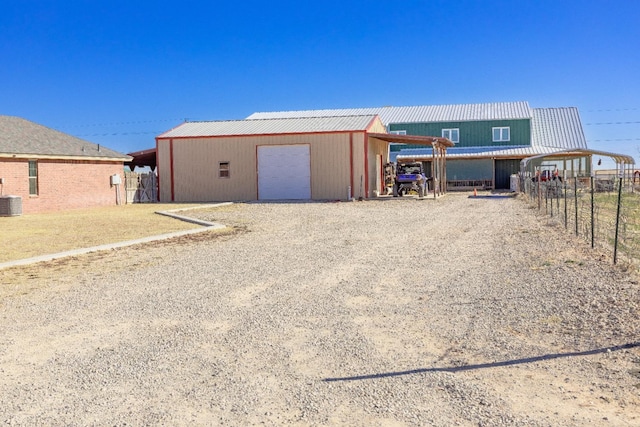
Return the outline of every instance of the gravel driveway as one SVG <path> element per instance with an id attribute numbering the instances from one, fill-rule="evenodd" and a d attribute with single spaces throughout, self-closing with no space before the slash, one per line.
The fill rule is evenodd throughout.
<path id="1" fill-rule="evenodd" d="M 610 261 L 515 198 L 469 198 L 467 194 L 450 194 L 435 201 L 409 198 L 347 203 L 237 204 L 230 207 L 188 212 L 192 216 L 228 224 L 236 231 L 227 234 L 209 233 L 4 271 L 0 271 L 0 423 L 11 425 L 198 425 L 513 426 L 640 425 L 640 286 L 635 276 L 612 266 Z"/>

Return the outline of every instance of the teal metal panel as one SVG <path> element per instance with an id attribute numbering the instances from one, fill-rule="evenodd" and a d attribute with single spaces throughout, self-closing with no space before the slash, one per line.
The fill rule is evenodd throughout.
<path id="1" fill-rule="evenodd" d="M 530 120 L 524 120 L 475 121 L 463 122 L 412 123 L 403 124 L 399 123 L 389 124 L 389 131 L 405 130 L 408 135 L 433 136 L 440 137 L 442 134 L 442 129 L 458 128 L 460 133 L 460 139 L 456 146 L 463 147 L 519 146 L 531 145 L 531 131 Z M 492 127 L 510 127 L 510 141 L 493 142 Z M 423 146 L 411 146 L 414 148 L 425 147 Z"/>
<path id="2" fill-rule="evenodd" d="M 520 159 L 510 159 L 508 160 L 496 160 L 495 165 L 495 189 L 510 189 L 510 176 L 513 174 L 518 174 L 520 167 Z"/>
<path id="3" fill-rule="evenodd" d="M 479 159 L 477 160 L 447 160 L 446 167 L 447 180 L 476 180 L 493 179 L 493 161 L 490 159 Z"/>

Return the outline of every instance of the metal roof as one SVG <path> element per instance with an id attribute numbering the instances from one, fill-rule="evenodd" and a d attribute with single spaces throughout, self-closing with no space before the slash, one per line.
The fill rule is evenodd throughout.
<path id="1" fill-rule="evenodd" d="M 542 154 L 547 155 L 561 152 L 564 150 L 559 148 L 540 146 L 536 147 L 528 146 L 505 146 L 501 147 L 458 147 L 448 148 L 446 152 L 447 159 L 470 159 L 493 158 L 523 158 Z M 411 148 L 403 149 L 397 153 L 396 158 L 405 160 L 409 159 L 432 158 L 432 148 Z"/>
<path id="2" fill-rule="evenodd" d="M 224 121 L 186 122 L 162 134 L 156 138 L 167 138 L 221 136 L 260 135 L 277 134 L 306 133 L 335 132 L 362 131 L 367 130 L 377 115 L 368 115 L 357 115 L 333 117 L 310 117 L 254 119 Z"/>
<path id="3" fill-rule="evenodd" d="M 399 143 L 411 145 L 428 145 L 432 146 L 435 145 L 447 147 L 453 147 L 455 144 L 448 139 L 440 137 L 425 136 L 405 135 L 373 133 L 368 133 L 369 137 L 392 143 Z"/>
<path id="4" fill-rule="evenodd" d="M 533 108 L 533 118 L 531 122 L 531 142 L 532 146 L 540 146 L 555 147 L 565 149 L 587 149 L 587 144 L 579 114 L 578 109 L 574 107 L 564 107 L 560 108 Z"/>
<path id="5" fill-rule="evenodd" d="M 560 150 L 553 154 L 556 156 L 577 157 L 592 155 L 596 155 L 609 157 L 615 160 L 616 164 L 635 165 L 635 161 L 633 157 L 628 155 L 588 149 L 569 149 L 567 150 Z M 521 160 L 522 167 L 526 169 L 527 165 L 534 159 L 543 158 L 547 156 L 546 154 L 538 154 Z"/>
<path id="6" fill-rule="evenodd" d="M 10 116 L 0 116 L 0 157 L 28 156 L 35 158 L 74 158 L 127 161 L 131 159 L 129 156 L 88 141 L 66 134 L 18 117 Z"/>
<path id="7" fill-rule="evenodd" d="M 255 112 L 247 118 L 250 119 L 291 118 L 298 117 L 317 117 L 371 114 L 378 114 L 385 125 L 392 123 L 447 122 L 522 119 L 532 119 L 532 113 L 528 102 L 509 102 L 443 105 L 392 107 L 393 106 L 366 108 L 334 109 L 270 112 Z"/>

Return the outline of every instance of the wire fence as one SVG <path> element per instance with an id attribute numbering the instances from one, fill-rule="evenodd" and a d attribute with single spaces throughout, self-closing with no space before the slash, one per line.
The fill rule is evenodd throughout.
<path id="1" fill-rule="evenodd" d="M 564 226 L 567 231 L 587 240 L 593 248 L 598 247 L 610 252 L 613 263 L 624 263 L 634 268 L 640 267 L 640 187 L 630 180 L 613 177 L 579 177 L 564 179 L 557 177 L 544 181 L 527 177 L 520 179 L 520 187 L 529 203 L 553 220 Z"/>

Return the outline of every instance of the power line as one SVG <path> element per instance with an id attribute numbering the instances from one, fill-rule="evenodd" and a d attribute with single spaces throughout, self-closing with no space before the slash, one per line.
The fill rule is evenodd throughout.
<path id="1" fill-rule="evenodd" d="M 70 125 L 67 127 L 93 127 L 116 126 L 127 125 L 142 124 L 153 123 L 168 122 L 179 123 L 187 120 L 183 118 L 184 119 L 162 119 L 148 120 L 128 121 L 105 123 L 81 124 Z"/>
<path id="2" fill-rule="evenodd" d="M 630 124 L 640 124 L 640 121 L 628 121 L 626 122 L 601 122 L 589 123 L 585 123 L 585 125 L 611 125 Z"/>
<path id="3" fill-rule="evenodd" d="M 588 140 L 588 142 L 611 142 L 630 141 L 640 141 L 640 138 L 628 138 L 626 139 L 602 139 L 592 140 Z"/>
<path id="4" fill-rule="evenodd" d="M 603 109 L 583 110 L 586 112 L 612 112 L 631 111 L 636 111 L 640 110 L 640 108 L 635 107 L 637 108 L 621 108 Z"/>
<path id="5" fill-rule="evenodd" d="M 76 134 L 75 136 L 79 137 L 98 136 L 109 136 L 130 135 L 138 135 L 153 134 L 158 135 L 166 131 L 143 131 L 135 132 L 131 131 L 133 132 L 112 132 L 102 133 L 80 134 Z"/>

